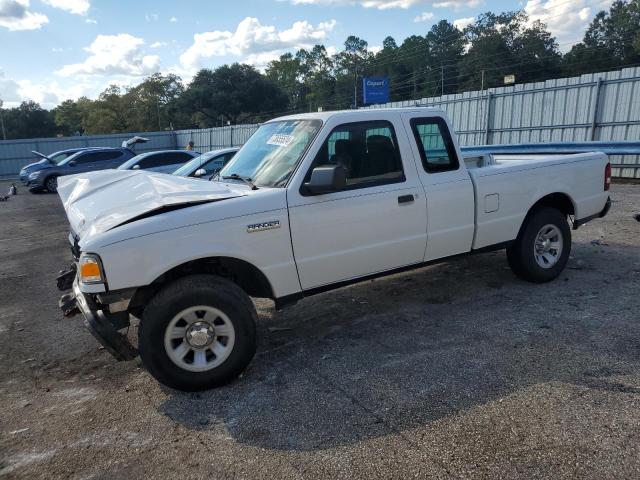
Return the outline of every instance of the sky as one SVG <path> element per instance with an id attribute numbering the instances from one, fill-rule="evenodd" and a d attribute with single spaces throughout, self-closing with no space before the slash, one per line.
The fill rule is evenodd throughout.
<path id="1" fill-rule="evenodd" d="M 186 0 L 179 1 L 151 0 L 0 0 L 0 100 L 4 100 L 4 108 L 15 106 L 25 100 L 33 100 L 50 109 L 65 99 L 75 99 L 83 95 L 94 98 L 110 84 L 133 85 L 155 72 L 179 74 L 187 83 L 197 70 L 234 62 L 250 63 L 262 70 L 269 61 L 288 51 L 324 44 L 331 53 L 339 51 L 348 35 L 355 35 L 366 40 L 373 51 L 378 50 L 387 34 L 393 36 L 399 45 L 409 35 L 424 35 L 438 20 L 445 19 L 462 29 L 481 13 L 524 9 L 532 20 L 541 19 L 557 38 L 561 50 L 565 51 L 582 38 L 585 29 L 598 10 L 608 9 L 613 0 L 529 0 L 523 1 L 485 0 Z"/>

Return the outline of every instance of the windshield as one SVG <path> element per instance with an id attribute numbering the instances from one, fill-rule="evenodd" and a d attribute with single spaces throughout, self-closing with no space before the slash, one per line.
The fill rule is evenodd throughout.
<path id="1" fill-rule="evenodd" d="M 55 153 L 48 157 L 53 162 L 57 164 L 59 164 L 68 157 L 74 153 L 64 152 L 58 152 L 60 153 Z"/>
<path id="2" fill-rule="evenodd" d="M 321 127 L 321 120 L 290 120 L 284 121 L 272 122 L 262 125 L 251 137 L 234 157 L 220 172 L 220 178 L 236 174 L 245 178 L 250 178 L 252 182 L 258 186 L 275 187 L 280 187 L 284 186 L 300 160 L 303 154 Z"/>
<path id="3" fill-rule="evenodd" d="M 145 154 L 140 154 L 133 157 L 124 163 L 117 167 L 118 170 L 127 170 L 131 169 L 131 167 L 135 165 L 142 159 L 150 155 L 148 154 L 150 153 L 143 153 Z"/>
<path id="4" fill-rule="evenodd" d="M 220 153 L 217 150 L 215 151 L 210 151 L 193 158 L 193 159 L 183 165 L 173 172 L 173 175 L 186 176 L 192 173 L 195 168 L 203 164 Z"/>
<path id="5" fill-rule="evenodd" d="M 74 160 L 83 153 L 85 152 L 81 151 L 70 155 L 58 162 L 57 164 L 61 166 L 66 165 L 71 161 Z"/>

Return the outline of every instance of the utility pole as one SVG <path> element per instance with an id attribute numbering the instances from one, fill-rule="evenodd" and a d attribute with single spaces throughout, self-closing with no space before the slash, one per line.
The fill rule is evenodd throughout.
<path id="1" fill-rule="evenodd" d="M 444 69 L 442 63 L 441 65 L 441 96 L 445 95 L 444 94 Z"/>
<path id="2" fill-rule="evenodd" d="M 484 81 L 485 71 L 484 68 L 481 72 L 481 92 L 485 91 L 484 90 Z"/>
<path id="3" fill-rule="evenodd" d="M 159 131 L 163 130 L 162 129 L 161 125 L 160 112 L 160 101 L 158 96 L 156 104 L 157 108 L 158 126 Z"/>
<path id="4" fill-rule="evenodd" d="M 6 136 L 6 132 L 3 118 L 2 111 L 3 102 L 0 98 L 0 123 L 4 140 L 7 140 Z"/>
<path id="5" fill-rule="evenodd" d="M 354 109 L 357 109 L 357 55 L 354 51 Z"/>

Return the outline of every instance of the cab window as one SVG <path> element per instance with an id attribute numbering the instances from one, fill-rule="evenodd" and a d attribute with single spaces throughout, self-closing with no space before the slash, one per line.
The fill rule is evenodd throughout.
<path id="1" fill-rule="evenodd" d="M 361 188 L 383 184 L 401 182 L 405 180 L 403 168 L 394 129 L 391 123 L 387 121 L 370 121 L 343 124 L 335 128 L 329 135 L 319 151 L 307 176 L 306 182 L 310 179 L 313 168 L 325 165 L 342 165 L 347 173 L 347 189 Z"/>
<path id="2" fill-rule="evenodd" d="M 458 158 L 447 126 L 445 122 L 442 118 L 432 117 L 430 118 L 415 118 L 411 120 L 411 125 L 415 140 L 419 150 L 424 169 L 430 173 L 434 173 L 455 170 L 459 168 Z"/>

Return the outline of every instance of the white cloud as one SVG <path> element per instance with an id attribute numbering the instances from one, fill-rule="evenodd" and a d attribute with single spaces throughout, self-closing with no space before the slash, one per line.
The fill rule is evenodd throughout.
<path id="1" fill-rule="evenodd" d="M 457 29 L 462 30 L 466 27 L 471 24 L 475 21 L 475 17 L 468 17 L 464 18 L 461 18 L 454 20 L 453 24 Z"/>
<path id="2" fill-rule="evenodd" d="M 156 13 L 152 13 L 150 14 L 145 14 L 145 19 L 147 22 L 151 22 L 158 21 L 159 17 L 160 16 Z"/>
<path id="3" fill-rule="evenodd" d="M 434 15 L 432 12 L 424 12 L 414 18 L 413 21 L 416 23 L 425 22 L 430 20 L 433 19 Z"/>
<path id="4" fill-rule="evenodd" d="M 289 48 L 308 48 L 323 41 L 336 25 L 335 20 L 320 23 L 315 27 L 307 21 L 297 21 L 289 29 L 278 31 L 275 26 L 262 25 L 257 18 L 247 17 L 238 24 L 235 32 L 225 31 L 214 31 L 194 34 L 194 42 L 180 57 L 181 64 L 186 68 L 195 69 L 201 67 L 204 59 L 219 56 L 247 56 L 255 62 L 258 58 L 262 61 L 266 58 L 266 54 L 275 54 Z"/>
<path id="5" fill-rule="evenodd" d="M 82 15 L 86 15 L 90 7 L 90 3 L 89 0 L 40 0 L 44 3 L 51 6 L 68 12 L 73 14 Z"/>
<path id="6" fill-rule="evenodd" d="M 61 76 L 82 75 L 117 75 L 140 76 L 151 74 L 157 71 L 160 65 L 160 58 L 156 55 L 143 55 L 142 51 L 143 39 L 127 34 L 119 34 L 117 35 L 98 35 L 91 45 L 84 49 L 91 54 L 84 62 L 66 65 L 55 73 Z"/>
<path id="7" fill-rule="evenodd" d="M 451 8 L 455 10 L 459 10 L 467 8 L 474 8 L 479 6 L 483 4 L 483 0 L 447 0 L 433 3 L 433 7 L 438 8 Z"/>
<path id="8" fill-rule="evenodd" d="M 167 42 L 156 41 L 150 45 L 150 48 L 155 49 L 155 48 L 159 48 L 165 46 L 169 45 L 168 44 Z"/>
<path id="9" fill-rule="evenodd" d="M 85 23 L 90 24 L 95 24 L 99 23 L 94 19 L 88 18 L 86 20 L 85 18 Z"/>
<path id="10" fill-rule="evenodd" d="M 29 10 L 29 0 L 0 0 L 0 27 L 4 27 L 11 31 L 28 30 L 32 30 L 40 28 L 49 21 L 46 15 L 39 13 L 34 13 Z"/>
<path id="11" fill-rule="evenodd" d="M 175 23 L 179 20 L 174 16 L 172 16 L 169 20 L 169 22 L 174 23 Z"/>
<path id="12" fill-rule="evenodd" d="M 19 86 L 13 79 L 6 78 L 4 72 L 0 69 L 0 98 L 4 103 L 5 108 L 10 106 L 20 101 Z"/>
<path id="13" fill-rule="evenodd" d="M 445 0 L 441 1 L 433 0 L 288 0 L 295 5 L 310 5 L 333 6 L 349 6 L 360 5 L 365 8 L 373 8 L 382 10 L 398 8 L 405 9 L 420 5 L 431 5 L 437 8 L 452 8 L 456 10 L 477 7 L 485 2 L 482 0 Z"/>
<path id="14" fill-rule="evenodd" d="M 570 2 L 563 0 L 529 0 L 523 10 L 528 14 L 530 22 L 539 20 L 546 24 L 552 35 L 556 37 L 562 51 L 568 51 L 573 44 L 566 44 L 581 40 L 585 30 L 596 13 L 601 10 L 608 10 L 614 0 L 600 0 L 593 3 L 588 0 L 574 0 Z"/>
<path id="15" fill-rule="evenodd" d="M 4 108 L 11 108 L 17 106 L 23 101 L 33 100 L 46 108 L 51 108 L 58 104 L 65 99 L 75 99 L 88 94 L 95 97 L 103 86 L 95 83 L 81 82 L 73 82 L 71 86 L 67 88 L 54 81 L 52 82 L 35 83 L 30 80 L 15 80 L 10 78 L 6 78 L 4 72 L 0 69 L 0 97 L 4 102 Z"/>

